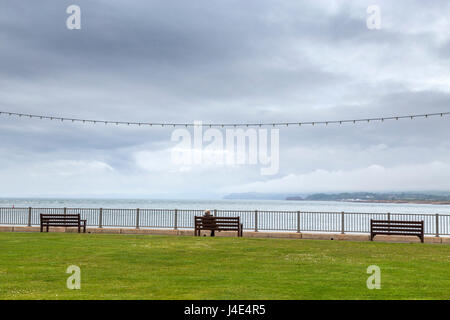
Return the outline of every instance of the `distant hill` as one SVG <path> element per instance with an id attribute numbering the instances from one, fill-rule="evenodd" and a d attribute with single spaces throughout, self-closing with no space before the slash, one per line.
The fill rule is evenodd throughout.
<path id="1" fill-rule="evenodd" d="M 299 194 L 273 193 L 264 193 L 250 192 L 248 193 L 234 193 L 224 196 L 223 199 L 232 200 L 285 200 L 290 197 L 299 196 Z M 306 194 L 304 195 L 300 194 L 300 196 L 306 196 Z"/>
<path id="2" fill-rule="evenodd" d="M 392 193 L 381 193 L 359 192 L 355 192 L 353 193 L 342 193 L 332 194 L 318 193 L 305 196 L 299 195 L 286 197 L 286 200 L 309 201 L 341 201 L 364 202 L 404 202 L 427 203 L 439 203 L 450 204 L 450 193 L 441 192 L 437 193 L 414 193 L 410 192 Z"/>

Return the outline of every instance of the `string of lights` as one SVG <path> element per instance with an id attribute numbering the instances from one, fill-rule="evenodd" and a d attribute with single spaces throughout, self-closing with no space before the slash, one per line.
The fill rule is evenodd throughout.
<path id="1" fill-rule="evenodd" d="M 152 127 L 192 127 L 196 126 L 209 127 L 217 127 L 221 128 L 228 127 L 278 127 L 301 126 L 307 126 L 340 124 L 352 123 L 354 124 L 364 122 L 368 123 L 373 122 L 381 122 L 393 120 L 423 118 L 438 117 L 442 117 L 450 115 L 450 112 L 446 112 L 422 114 L 406 115 L 371 118 L 348 119 L 342 120 L 314 121 L 302 122 L 284 122 L 262 123 L 205 123 L 201 122 L 185 123 L 163 123 L 120 121 L 86 119 L 51 116 L 22 113 L 0 111 L 0 116 L 15 116 L 21 118 L 28 118 L 46 120 L 51 120 L 65 122 L 76 122 L 96 124 L 113 125 L 143 126 Z"/>

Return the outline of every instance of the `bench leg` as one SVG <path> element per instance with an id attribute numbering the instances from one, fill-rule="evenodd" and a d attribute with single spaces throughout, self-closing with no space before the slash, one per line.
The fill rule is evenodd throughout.
<path id="1" fill-rule="evenodd" d="M 46 229 L 47 234 L 49 231 L 49 225 L 47 222 Z"/>
<path id="2" fill-rule="evenodd" d="M 43 225 L 41 221 L 40 228 L 40 232 L 43 232 Z"/>

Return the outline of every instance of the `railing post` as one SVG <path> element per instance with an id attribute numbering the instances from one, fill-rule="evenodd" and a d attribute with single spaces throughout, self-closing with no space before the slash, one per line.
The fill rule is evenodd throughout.
<path id="1" fill-rule="evenodd" d="M 138 207 L 136 210 L 136 229 L 139 229 L 139 220 L 140 210 Z"/>
<path id="2" fill-rule="evenodd" d="M 177 230 L 178 226 L 178 211 L 176 208 L 174 211 L 174 230 Z"/>
<path id="3" fill-rule="evenodd" d="M 299 211 L 297 211 L 297 233 L 300 233 L 300 216 L 301 212 Z"/>
<path id="4" fill-rule="evenodd" d="M 388 226 L 389 224 L 388 233 L 390 236 L 390 230 L 391 228 L 390 227 L 391 215 L 389 211 L 387 214 Z"/>
<path id="5" fill-rule="evenodd" d="M 344 214 L 346 213 L 342 212 L 341 213 L 341 234 L 344 234 L 345 232 L 345 223 Z"/>
<path id="6" fill-rule="evenodd" d="M 28 227 L 31 227 L 31 217 L 32 209 L 30 206 L 28 209 Z"/>
<path id="7" fill-rule="evenodd" d="M 254 231 L 257 232 L 258 232 L 258 210 L 255 210 L 255 214 L 254 218 L 255 222 L 254 220 L 255 224 L 255 228 Z"/>
<path id="8" fill-rule="evenodd" d="M 102 223 L 103 210 L 101 207 L 99 210 L 99 228 L 100 228 L 104 227 L 102 225 Z"/>
<path id="9" fill-rule="evenodd" d="M 63 209 L 63 214 L 66 215 L 67 213 L 67 209 L 65 206 Z"/>
<path id="10" fill-rule="evenodd" d="M 436 237 L 439 237 L 439 214 L 436 214 Z"/>

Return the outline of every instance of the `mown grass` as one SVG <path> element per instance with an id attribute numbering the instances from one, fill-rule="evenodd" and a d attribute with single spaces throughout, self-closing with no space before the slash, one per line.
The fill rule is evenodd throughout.
<path id="1" fill-rule="evenodd" d="M 0 233 L 0 299 L 450 299 L 450 245 L 381 243 L 359 242 L 269 239 L 152 236 L 46 233 Z M 81 269 L 81 290 L 70 290 L 65 287 L 69 274 L 64 273 L 69 265 L 78 265 Z M 367 290 L 366 281 L 369 276 L 365 271 L 370 264 L 381 267 L 381 290 Z"/>

